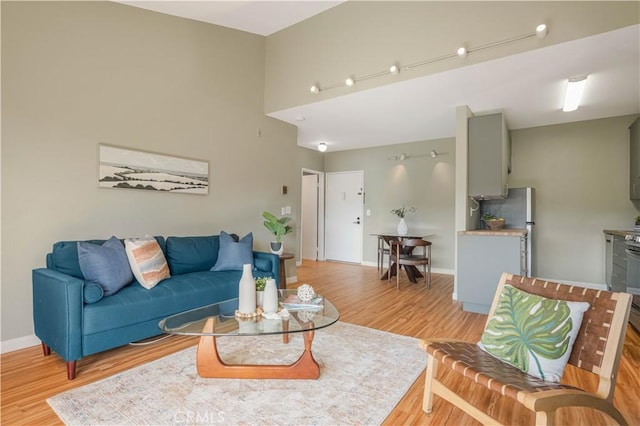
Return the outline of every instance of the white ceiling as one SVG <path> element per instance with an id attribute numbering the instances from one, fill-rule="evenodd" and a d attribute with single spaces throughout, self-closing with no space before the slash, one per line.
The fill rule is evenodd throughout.
<path id="1" fill-rule="evenodd" d="M 266 36 L 283 29 L 340 4 L 347 0 L 290 0 L 280 1 L 258 0 L 249 1 L 239 0 L 222 1 L 214 0 L 177 1 L 165 0 L 111 0 L 116 2 L 167 14 L 214 24 Z"/>
<path id="2" fill-rule="evenodd" d="M 313 148 L 321 141 L 326 142 L 330 151 L 353 149 L 455 136 L 455 108 L 466 104 L 475 113 L 504 110 L 510 130 L 515 129 L 640 113 L 640 24 L 610 32 L 423 77 L 403 81 L 269 114 L 269 115 L 298 126 L 298 145 Z M 264 35 L 269 35 L 341 3 L 341 1 L 117 1 L 121 3 Z M 589 74 L 580 109 L 566 113 L 561 110 L 566 81 L 569 77 Z"/>

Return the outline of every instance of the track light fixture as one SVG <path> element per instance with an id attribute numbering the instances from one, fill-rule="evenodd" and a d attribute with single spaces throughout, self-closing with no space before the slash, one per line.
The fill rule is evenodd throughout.
<path id="1" fill-rule="evenodd" d="M 542 39 L 547 35 L 548 31 L 546 24 L 541 24 L 536 27 L 534 32 L 515 36 L 505 39 L 472 48 L 462 47 L 458 48 L 456 52 L 410 64 L 402 67 L 403 72 L 408 70 L 432 63 L 457 57 L 465 58 L 468 54 L 499 46 L 534 37 Z M 357 81 L 361 81 L 389 74 L 398 75 L 401 69 L 397 64 L 393 64 L 386 70 L 381 71 L 362 76 L 358 76 Z M 351 87 L 355 85 L 356 77 L 352 76 L 341 82 L 321 86 L 323 91 L 342 86 L 346 86 Z M 317 95 L 320 91 L 320 86 L 316 84 L 310 87 L 310 92 Z"/>

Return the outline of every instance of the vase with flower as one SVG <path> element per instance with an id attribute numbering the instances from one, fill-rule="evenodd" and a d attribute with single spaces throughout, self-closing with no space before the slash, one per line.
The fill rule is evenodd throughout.
<path id="1" fill-rule="evenodd" d="M 407 235 L 408 231 L 408 227 L 405 220 L 406 215 L 415 213 L 418 210 L 413 206 L 407 208 L 403 207 L 394 209 L 391 210 L 391 213 L 395 215 L 400 219 L 397 227 L 397 231 L 398 235 Z"/>

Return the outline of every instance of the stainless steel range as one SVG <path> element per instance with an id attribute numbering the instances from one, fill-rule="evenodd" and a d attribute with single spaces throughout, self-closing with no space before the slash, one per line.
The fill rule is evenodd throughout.
<path id="1" fill-rule="evenodd" d="M 627 287 L 626 291 L 633 294 L 633 300 L 629 322 L 640 332 L 640 230 L 636 226 L 635 233 L 626 235 L 625 240 L 626 244 L 627 264 Z"/>

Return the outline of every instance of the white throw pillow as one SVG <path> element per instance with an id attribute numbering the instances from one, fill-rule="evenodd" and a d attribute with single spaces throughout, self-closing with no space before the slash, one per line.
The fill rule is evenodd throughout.
<path id="1" fill-rule="evenodd" d="M 167 262 L 160 246 L 156 240 L 152 237 L 147 235 L 145 238 L 133 239 L 125 239 L 125 249 L 130 266 L 134 276 L 143 287 L 150 289 L 164 279 L 169 278 L 170 274 Z"/>
<path id="2" fill-rule="evenodd" d="M 545 380 L 557 382 L 561 379 L 582 321 L 583 313 L 589 309 L 589 303 L 550 299 L 525 292 L 509 285 L 505 285 L 500 295 L 494 315 L 488 322 L 478 345 L 491 355 L 531 375 Z"/>

